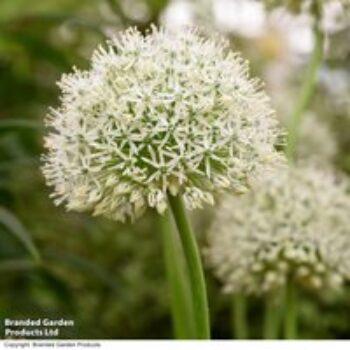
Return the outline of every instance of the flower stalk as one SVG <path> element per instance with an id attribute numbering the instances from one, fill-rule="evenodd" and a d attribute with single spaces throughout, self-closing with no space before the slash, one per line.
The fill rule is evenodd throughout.
<path id="1" fill-rule="evenodd" d="M 285 304 L 285 308 L 284 315 L 285 313 L 284 326 L 284 333 L 285 339 L 297 339 L 298 335 L 297 330 L 297 289 L 294 280 L 291 278 L 289 278 L 286 287 Z"/>
<path id="2" fill-rule="evenodd" d="M 300 92 L 288 121 L 288 129 L 286 151 L 287 157 L 292 160 L 294 158 L 298 139 L 298 133 L 302 120 L 305 111 L 309 105 L 315 89 L 316 83 L 317 73 L 323 57 L 324 35 L 319 25 L 319 18 L 321 14 L 321 5 L 317 5 L 317 17 L 313 28 L 315 44 L 310 59 L 307 69 L 305 73 L 305 78 L 301 87 Z"/>
<path id="3" fill-rule="evenodd" d="M 248 339 L 248 334 L 247 313 L 247 302 L 246 297 L 241 294 L 235 294 L 233 297 L 233 328 L 235 339 Z"/>
<path id="4" fill-rule="evenodd" d="M 204 274 L 199 251 L 196 240 L 186 213 L 182 198 L 178 195 L 176 196 L 168 195 L 168 198 L 173 215 L 180 237 L 187 265 L 190 284 L 194 315 L 196 334 L 196 339 L 210 339 L 209 320 L 209 312 Z"/>
<path id="5" fill-rule="evenodd" d="M 322 2 L 317 0 L 313 4 L 313 8 L 315 16 L 315 21 L 313 29 L 314 35 L 314 47 L 300 92 L 289 120 L 286 150 L 286 154 L 289 160 L 293 161 L 298 140 L 298 133 L 302 120 L 305 111 L 309 105 L 315 89 L 318 69 L 321 64 L 323 57 L 324 35 L 320 26 L 320 19 L 322 15 Z M 297 292 L 296 287 L 292 280 L 289 278 L 286 289 L 285 311 L 284 320 L 284 334 L 286 339 L 297 339 Z"/>
<path id="6" fill-rule="evenodd" d="M 192 308 L 188 277 L 185 268 L 184 256 L 178 234 L 173 229 L 171 222 L 171 218 L 168 210 L 162 215 L 158 215 L 160 231 L 162 235 L 165 265 L 170 297 L 171 310 L 173 327 L 173 331 L 176 339 L 192 339 L 195 337 L 193 320 L 193 308 Z"/>
<path id="7" fill-rule="evenodd" d="M 265 339 L 276 339 L 278 338 L 279 328 L 279 311 L 277 305 L 276 307 L 275 299 L 270 295 L 268 295 L 265 300 L 265 312 L 264 316 L 263 337 Z"/>

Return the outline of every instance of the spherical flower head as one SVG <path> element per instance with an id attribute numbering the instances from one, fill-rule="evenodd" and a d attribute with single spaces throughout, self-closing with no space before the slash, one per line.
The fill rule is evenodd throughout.
<path id="1" fill-rule="evenodd" d="M 247 65 L 237 53 L 230 52 L 227 43 L 220 40 L 204 40 L 196 30 L 186 29 L 176 33 L 166 30 L 154 28 L 145 36 L 133 28 L 109 40 L 106 46 L 98 49 L 93 55 L 90 68 L 84 72 L 75 69 L 73 73 L 65 75 L 59 83 L 62 92 L 60 106 L 52 110 L 46 121 L 50 129 L 45 143 L 47 151 L 44 160 L 43 172 L 49 185 L 53 186 L 56 205 L 65 202 L 67 209 L 90 210 L 96 215 L 103 215 L 123 222 L 127 217 L 134 218 L 142 214 L 147 207 L 154 207 L 161 213 L 167 208 L 167 194 L 182 194 L 189 208 L 201 207 L 204 202 L 213 203 L 213 193 L 227 188 L 240 193 L 247 189 L 252 179 L 281 161 L 281 157 L 274 148 L 279 131 L 268 97 L 263 91 L 259 81 L 249 78 Z"/>
<path id="2" fill-rule="evenodd" d="M 207 260 L 222 281 L 226 292 L 250 293 L 259 295 L 276 291 L 290 278 L 301 286 L 317 290 L 327 288 L 337 290 L 345 280 L 350 279 L 350 221 L 349 217 L 350 201 L 348 194 L 348 185 L 345 180 L 335 176 L 331 171 L 321 170 L 315 167 L 304 167 L 300 166 L 280 173 L 278 177 L 270 178 L 248 194 L 240 197 L 227 197 L 222 201 L 208 236 Z"/>

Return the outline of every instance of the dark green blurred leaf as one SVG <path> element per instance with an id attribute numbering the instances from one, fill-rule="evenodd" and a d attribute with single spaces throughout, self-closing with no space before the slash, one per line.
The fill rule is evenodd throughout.
<path id="1" fill-rule="evenodd" d="M 16 237 L 23 245 L 27 250 L 28 252 L 36 262 L 40 261 L 40 256 L 39 252 L 33 242 L 30 234 L 27 230 L 17 218 L 16 216 L 9 211 L 4 208 L 0 207 L 0 224 L 4 225 L 12 235 Z"/>
<path id="2" fill-rule="evenodd" d="M 40 131 L 43 127 L 43 125 L 42 124 L 38 122 L 33 120 L 16 118 L 17 119 L 13 119 L 7 118 L 9 119 L 0 120 L 0 133 L 3 132 L 16 130 L 20 129 L 24 129 L 36 131 Z"/>
<path id="3" fill-rule="evenodd" d="M 12 260 L 8 260 L 0 261 L 0 273 L 3 272 L 10 273 L 18 271 L 22 271 L 31 270 L 39 265 L 31 260 L 23 259 L 10 259 Z"/>
<path id="4" fill-rule="evenodd" d="M 97 264 L 81 256 L 76 255 L 72 254 L 67 254 L 49 251 L 47 251 L 45 255 L 47 259 L 51 260 L 55 263 L 60 263 L 69 266 L 73 268 L 84 272 L 85 273 L 95 277 L 107 287 L 115 291 L 119 291 L 119 286 L 114 280 L 114 276 L 112 276 Z"/>
<path id="5" fill-rule="evenodd" d="M 35 280 L 35 276 L 37 276 L 47 289 L 66 307 L 70 310 L 73 311 L 75 308 L 74 298 L 73 297 L 72 292 L 65 282 L 63 280 L 47 269 L 42 269 L 33 277 Z"/>

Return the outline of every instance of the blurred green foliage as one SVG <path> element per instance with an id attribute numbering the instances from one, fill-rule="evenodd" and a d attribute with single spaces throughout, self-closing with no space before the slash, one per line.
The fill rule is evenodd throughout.
<path id="1" fill-rule="evenodd" d="M 120 224 L 82 214 L 66 213 L 63 208 L 54 208 L 40 172 L 40 155 L 42 151 L 43 119 L 49 105 L 57 104 L 56 80 L 73 65 L 84 67 L 94 46 L 103 40 L 108 29 L 118 30 L 133 24 L 144 30 L 152 23 L 157 23 L 160 15 L 167 4 L 167 0 L 150 0 L 145 2 L 147 11 L 142 18 L 124 10 L 135 1 L 101 0 L 30 0 L 1 0 L 0 5 L 0 319 L 7 317 L 16 318 L 40 317 L 59 318 L 63 317 L 75 320 L 75 327 L 63 330 L 63 338 L 171 338 L 171 327 L 162 256 L 156 216 L 151 212 L 134 224 Z M 303 336 L 309 338 L 350 337 L 350 291 L 334 302 L 326 299 L 317 304 L 312 297 L 306 296 L 302 310 Z M 314 102 L 314 109 L 328 112 L 327 118 L 336 131 L 341 146 L 337 165 L 350 172 L 350 140 L 348 134 L 350 119 L 342 118 L 345 112 L 334 108 L 327 92 L 319 90 Z M 220 293 L 220 285 L 208 274 L 208 283 L 213 325 L 213 336 L 217 338 L 230 338 L 230 299 Z M 252 299 L 249 317 L 253 325 L 251 337 L 260 338 L 261 302 Z M 203 232 L 211 215 L 199 215 L 196 221 L 199 234 Z M 252 53 L 253 71 L 258 71 L 268 58 L 256 59 Z M 331 67 L 344 66 L 347 58 L 328 61 Z M 242 48 L 249 54 L 252 48 L 242 43 Z M 333 122 L 336 115 L 343 124 Z M 345 43 L 340 38 L 340 47 Z"/>

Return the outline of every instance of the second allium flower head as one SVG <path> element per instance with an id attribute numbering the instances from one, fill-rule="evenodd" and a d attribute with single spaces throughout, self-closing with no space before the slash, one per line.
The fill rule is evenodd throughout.
<path id="1" fill-rule="evenodd" d="M 59 84 L 62 91 L 60 107 L 52 110 L 46 122 L 50 129 L 45 143 L 47 152 L 44 158 L 43 171 L 49 185 L 53 186 L 56 205 L 65 202 L 67 209 L 82 210 L 92 210 L 95 215 L 103 215 L 123 222 L 126 217 L 136 218 L 148 207 L 154 207 L 160 212 L 165 211 L 167 193 L 182 194 L 189 209 L 199 207 L 205 202 L 212 202 L 215 190 L 230 189 L 237 192 L 243 192 L 257 174 L 282 160 L 274 148 L 278 135 L 278 128 L 268 100 L 258 81 L 249 79 L 247 65 L 238 54 L 229 52 L 227 42 L 203 39 L 195 30 L 186 30 L 176 33 L 153 28 L 146 37 L 133 28 L 111 39 L 104 48 L 99 48 L 93 55 L 90 69 L 86 71 L 75 70 L 72 74 L 64 75 Z"/>
<path id="2" fill-rule="evenodd" d="M 347 179 L 328 170 L 322 170 L 317 166 L 299 165 L 280 172 L 276 177 L 266 179 L 248 194 L 240 197 L 227 196 L 221 203 L 208 235 L 208 248 L 206 252 L 208 261 L 224 284 L 225 292 L 262 294 L 279 290 L 290 279 L 305 287 L 317 290 L 339 288 L 344 281 L 350 280 L 350 246 L 349 223 L 350 199 L 348 195 L 349 185 Z"/>

